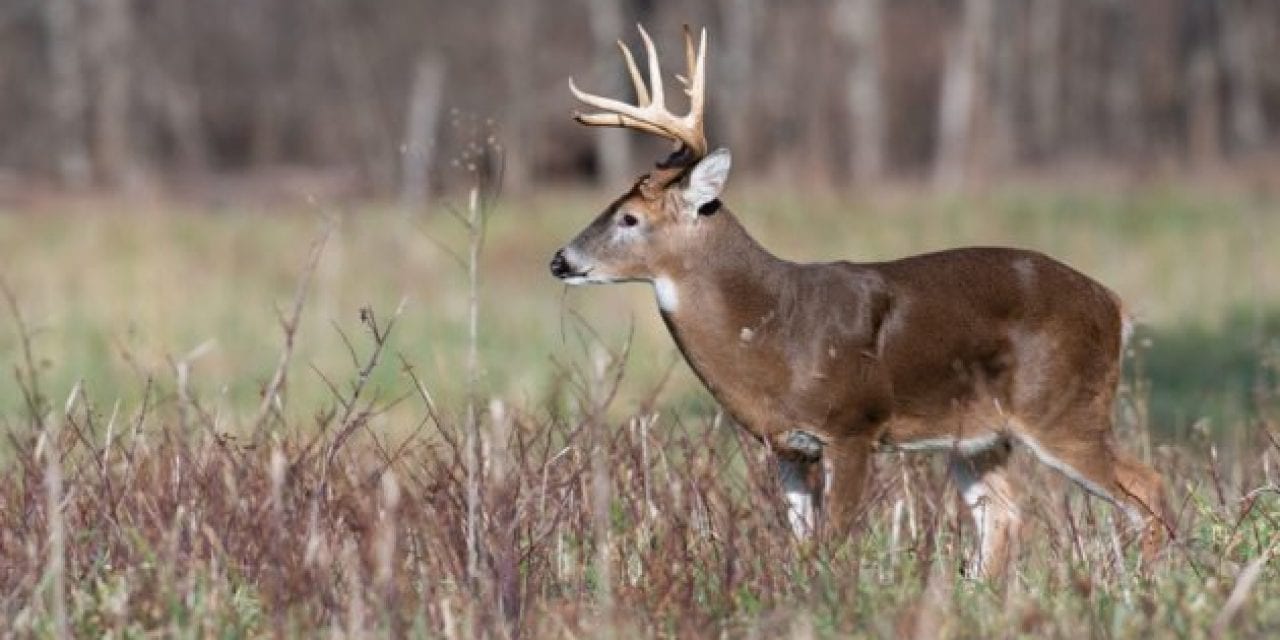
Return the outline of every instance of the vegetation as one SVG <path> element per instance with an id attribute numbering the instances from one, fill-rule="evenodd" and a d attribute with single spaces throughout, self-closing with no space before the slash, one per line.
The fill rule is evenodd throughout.
<path id="1" fill-rule="evenodd" d="M 1268 636 L 1280 629 L 1280 575 L 1271 559 L 1280 545 L 1280 281 L 1280 258 L 1265 242 L 1280 235 L 1276 205 L 1201 189 L 1148 186 L 1136 191 L 1075 192 L 1035 186 L 948 200 L 888 194 L 861 201 L 821 194 L 737 193 L 738 213 L 766 244 L 788 257 L 879 259 L 964 243 L 1011 244 L 1043 249 L 1116 288 L 1143 322 L 1117 411 L 1121 438 L 1166 474 L 1179 538 L 1150 576 L 1136 570 L 1137 551 L 1117 513 L 1022 456 L 1017 464 L 1029 479 L 1022 553 L 1004 587 L 962 577 L 960 556 L 973 535 L 935 456 L 880 456 L 859 534 L 846 541 L 800 546 L 790 537 L 768 454 L 722 416 L 676 356 L 644 290 L 637 286 L 565 291 L 543 272 L 547 257 L 605 201 L 599 193 L 561 193 L 505 202 L 492 213 L 479 274 L 478 384 L 468 383 L 468 229 L 447 214 L 423 217 L 392 208 L 272 214 L 253 211 L 51 211 L 0 217 L 7 323 L 0 337 L 0 357 L 14 377 L 0 388 L 0 620 L 17 636 L 264 635 L 575 636 L 1124 636 Z"/>

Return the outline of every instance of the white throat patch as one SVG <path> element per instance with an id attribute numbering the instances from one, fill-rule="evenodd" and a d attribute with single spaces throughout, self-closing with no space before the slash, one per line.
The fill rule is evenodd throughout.
<path id="1" fill-rule="evenodd" d="M 671 279 L 664 277 L 659 277 L 653 281 L 656 296 L 659 307 L 664 311 L 670 313 L 674 313 L 678 309 L 679 303 L 679 293 L 674 283 Z"/>

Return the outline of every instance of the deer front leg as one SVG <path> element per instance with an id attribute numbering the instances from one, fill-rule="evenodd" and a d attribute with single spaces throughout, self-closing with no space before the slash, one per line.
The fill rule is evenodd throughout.
<path id="1" fill-rule="evenodd" d="M 778 457 L 779 477 L 783 494 L 787 504 L 787 520 L 796 539 L 802 542 L 812 539 L 817 530 L 818 503 L 821 495 L 821 477 L 819 464 L 813 461 L 791 457 Z"/>
<path id="2" fill-rule="evenodd" d="M 830 540 L 840 541 L 852 532 L 865 484 L 871 447 L 870 442 L 857 438 L 846 437 L 828 443 L 823 452 L 822 462 L 825 480 L 825 493 L 823 499 L 825 510 L 825 531 Z"/>
<path id="3" fill-rule="evenodd" d="M 871 444 L 863 439 L 847 437 L 825 443 L 816 436 L 801 430 L 791 430 L 778 435 L 774 441 L 779 453 L 779 475 L 788 510 L 788 520 L 796 537 L 802 541 L 811 539 L 819 530 L 819 508 L 822 512 L 825 534 L 832 539 L 844 538 L 852 531 L 864 487 Z"/>
<path id="4" fill-rule="evenodd" d="M 820 464 L 823 448 L 823 442 L 811 433 L 798 429 L 780 433 L 771 438 L 771 444 L 777 456 L 779 479 L 782 491 L 787 504 L 787 520 L 796 539 L 803 542 L 812 539 L 817 532 L 820 503 L 824 490 L 824 475 Z"/>

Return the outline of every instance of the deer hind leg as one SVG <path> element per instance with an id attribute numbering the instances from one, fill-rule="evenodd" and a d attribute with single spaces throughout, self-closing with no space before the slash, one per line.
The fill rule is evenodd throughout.
<path id="1" fill-rule="evenodd" d="M 1007 464 L 1010 454 L 1010 442 L 1002 439 L 989 449 L 967 455 L 957 452 L 953 453 L 950 462 L 950 473 L 972 517 L 978 538 L 977 551 L 968 564 L 967 575 L 996 580 L 1004 576 L 1020 526 L 1021 519 L 1015 495 L 1007 477 Z"/>
<path id="2" fill-rule="evenodd" d="M 1098 431 L 1094 423 L 1068 422 L 1062 423 L 1063 430 L 1055 432 L 1052 438 L 1021 434 L 1020 438 L 1042 462 L 1059 471 L 1089 492 L 1110 502 L 1125 512 L 1135 528 L 1140 531 L 1143 564 L 1149 566 L 1164 546 L 1168 521 L 1161 476 L 1153 469 L 1126 453 L 1116 450 L 1111 440 L 1110 421 L 1106 418 L 1106 429 Z"/>
<path id="3" fill-rule="evenodd" d="M 1164 545 L 1167 532 L 1172 531 L 1161 475 L 1134 457 L 1124 452 L 1115 451 L 1115 474 L 1118 491 L 1134 508 L 1129 510 L 1135 526 L 1141 530 L 1141 546 L 1143 562 L 1148 565 L 1155 560 Z"/>

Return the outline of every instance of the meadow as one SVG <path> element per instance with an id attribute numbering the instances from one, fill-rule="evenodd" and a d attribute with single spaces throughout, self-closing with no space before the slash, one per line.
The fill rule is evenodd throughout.
<path id="1" fill-rule="evenodd" d="M 0 618 L 5 636 L 306 636 L 555 637 L 1132 636 L 1263 637 L 1280 631 L 1280 576 L 1272 559 L 1280 539 L 1280 203 L 1263 191 L 1157 182 L 1135 187 L 1016 186 L 952 198 L 892 190 L 867 196 L 730 187 L 729 205 L 762 242 L 784 258 L 878 260 L 957 245 L 1014 245 L 1042 250 L 1105 282 L 1125 299 L 1140 321 L 1117 411 L 1120 438 L 1164 473 L 1176 512 L 1177 540 L 1150 576 L 1136 571 L 1136 546 L 1114 512 L 1018 454 L 1027 517 L 1018 564 L 1003 586 L 961 576 L 961 551 L 973 535 L 936 456 L 880 456 L 857 536 L 812 547 L 790 538 L 767 454 L 724 417 L 679 359 L 644 284 L 567 290 L 546 273 L 549 255 L 601 209 L 609 194 L 570 190 L 501 198 L 489 213 L 472 285 L 467 225 L 442 207 L 420 212 L 379 205 L 282 207 L 69 201 L 0 209 L 0 282 L 5 288 L 0 354 L 8 378 L 0 387 Z"/>

